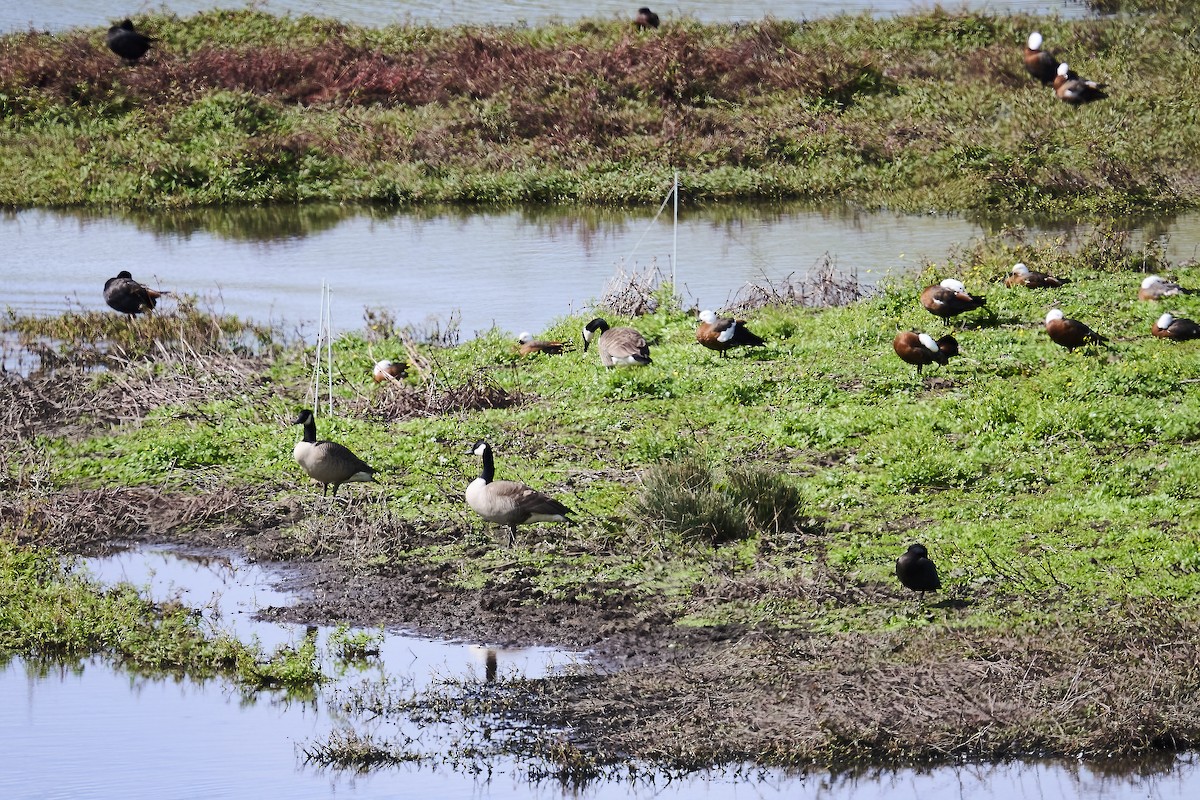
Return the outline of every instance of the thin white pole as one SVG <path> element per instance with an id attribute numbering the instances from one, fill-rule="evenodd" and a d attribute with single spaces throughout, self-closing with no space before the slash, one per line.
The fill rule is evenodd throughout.
<path id="1" fill-rule="evenodd" d="M 328 390 L 327 415 L 332 416 L 333 412 L 332 375 L 332 287 L 330 283 L 327 287 L 326 341 L 327 345 L 327 368 Z"/>
<path id="2" fill-rule="evenodd" d="M 678 288 L 676 280 L 677 254 L 678 230 L 679 202 L 679 172 L 676 170 L 674 174 L 674 183 L 673 187 L 674 201 L 673 245 L 672 260 L 672 292 L 676 292 Z"/>

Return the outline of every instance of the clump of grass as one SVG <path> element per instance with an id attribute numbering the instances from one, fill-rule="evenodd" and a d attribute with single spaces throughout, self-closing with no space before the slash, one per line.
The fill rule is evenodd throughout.
<path id="1" fill-rule="evenodd" d="M 333 656 L 340 660 L 348 662 L 359 661 L 379 656 L 384 634 L 382 630 L 373 633 L 365 630 L 352 631 L 346 624 L 338 626 L 330 635 L 327 641 L 327 645 Z"/>
<path id="2" fill-rule="evenodd" d="M 419 387 L 405 384 L 385 386 L 368 396 L 355 398 L 347 403 L 347 411 L 383 420 L 393 420 L 440 416 L 453 413 L 517 407 L 527 400 L 524 393 L 502 387 L 486 372 L 481 370 L 469 375 L 462 381 L 451 383 L 447 378 L 431 380 Z"/>
<path id="3" fill-rule="evenodd" d="M 740 289 L 725 309 L 728 314 L 743 314 L 769 307 L 786 307 L 793 306 L 811 308 L 837 307 L 851 304 L 868 296 L 870 290 L 860 282 L 856 268 L 844 273 L 838 270 L 834 257 L 827 253 L 820 260 L 813 271 L 797 280 L 793 272 L 778 280 L 747 284 Z"/>
<path id="4" fill-rule="evenodd" d="M 646 524 L 676 533 L 686 540 L 701 541 L 716 545 L 742 540 L 758 532 L 777 532 L 795 527 L 801 508 L 801 498 L 797 490 L 773 472 L 757 467 L 728 469 L 724 483 L 720 483 L 709 468 L 696 459 L 683 459 L 653 467 L 642 476 L 642 487 L 633 502 L 634 514 Z"/>
<path id="5" fill-rule="evenodd" d="M 618 268 L 617 272 L 606 284 L 604 292 L 598 302 L 599 307 L 610 311 L 619 316 L 631 318 L 654 314 L 661 308 L 679 308 L 681 302 L 674 292 L 674 288 L 654 263 L 639 271 L 636 267 L 627 271 L 623 266 Z"/>

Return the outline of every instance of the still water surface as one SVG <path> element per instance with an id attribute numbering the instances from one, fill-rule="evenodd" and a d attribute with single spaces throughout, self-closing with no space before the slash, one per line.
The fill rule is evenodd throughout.
<path id="1" fill-rule="evenodd" d="M 421 747 L 435 747 L 444 731 L 418 729 L 393 721 L 354 719 L 328 703 L 335 690 L 371 676 L 421 688 L 436 676 L 486 680 L 485 648 L 458 642 L 439 642 L 388 632 L 379 658 L 359 667 L 341 666 L 340 679 L 308 701 L 265 692 L 248 699 L 226 681 L 201 682 L 135 676 L 97 658 L 70 665 L 34 665 L 18 659 L 0 666 L 0 798 L 265 798 L 560 798 L 710 798 L 819 798 L 831 800 L 1009 800 L 1187 798 L 1200 797 L 1200 770 L 1191 758 L 1171 758 L 1139 768 L 1091 766 L 1074 763 L 1020 763 L 844 774 L 716 773 L 645 785 L 610 780 L 568 792 L 553 784 L 529 785 L 522 780 L 519 765 L 501 762 L 489 779 L 445 766 L 388 769 L 361 776 L 306 767 L 298 748 L 340 726 L 387 736 L 413 735 Z M 90 569 L 105 582 L 130 581 L 160 600 L 175 597 L 204 608 L 207 621 L 245 637 L 258 636 L 268 648 L 303 637 L 304 627 L 255 621 L 252 614 L 259 608 L 286 604 L 289 598 L 274 587 L 276 577 L 236 557 L 150 550 L 90 561 Z M 577 664 L 583 656 L 541 648 L 495 651 L 500 673 L 534 677 Z M 322 627 L 318 635 L 322 644 L 330 631 Z"/>
<path id="2" fill-rule="evenodd" d="M 324 0 L 271 0 L 252 4 L 273 13 L 329 17 L 374 27 L 406 22 L 447 26 L 459 24 L 536 24 L 554 20 L 576 20 L 582 18 L 630 19 L 642 0 L 602 0 L 593 3 L 576 0 Z M 253 5 L 245 0 L 128 0 L 120 4 L 107 0 L 8 0 L 0 5 L 0 32 L 29 29 L 59 30 L 72 27 L 104 27 L 124 16 L 135 17 L 164 8 L 184 17 L 210 8 L 241 8 Z M 758 20 L 768 15 L 783 19 L 808 19 L 846 13 L 900 14 L 935 6 L 932 0 L 793 0 L 677 0 L 673 2 L 647 3 L 669 24 L 671 20 L 689 16 L 707 22 Z M 1083 0 L 960 0 L 941 4 L 947 8 L 965 8 L 1000 13 L 1055 14 L 1061 16 L 1082 16 L 1088 12 Z"/>

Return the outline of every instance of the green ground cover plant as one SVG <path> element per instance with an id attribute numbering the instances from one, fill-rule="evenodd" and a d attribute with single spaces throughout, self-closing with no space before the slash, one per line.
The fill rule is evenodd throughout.
<path id="1" fill-rule="evenodd" d="M 965 245 L 947 260 L 844 307 L 769 305 L 742 311 L 767 345 L 721 358 L 694 342 L 695 310 L 681 308 L 669 287 L 652 287 L 655 311 L 633 319 L 600 312 L 647 335 L 655 362 L 647 368 L 605 371 L 592 352 L 520 358 L 513 333 L 498 330 L 459 344 L 426 343 L 376 309 L 369 327 L 335 342 L 335 409 L 317 412 L 318 435 L 345 444 L 378 470 L 378 484 L 347 484 L 336 500 L 322 498 L 291 458 L 296 410 L 306 405 L 312 353 L 283 340 L 248 351 L 232 320 L 217 338 L 176 337 L 78 368 L 68 356 L 27 377 L 5 374 L 0 388 L 16 446 L 0 452 L 0 541 L 79 553 L 116 540 L 217 541 L 258 558 L 309 565 L 313 587 L 335 587 L 345 606 L 300 606 L 293 614 L 364 625 L 406 623 L 595 648 L 628 667 L 503 688 L 520 696 L 503 713 L 578 731 L 579 741 L 539 739 L 530 750 L 598 768 L 629 756 L 689 768 L 732 761 L 790 765 L 1058 754 L 1112 755 L 1195 746 L 1200 629 L 1200 400 L 1193 388 L 1200 370 L 1197 344 L 1154 339 L 1149 326 L 1164 310 L 1196 319 L 1196 294 L 1157 303 L 1137 300 L 1138 283 L 1150 271 L 1200 285 L 1200 268 L 1165 261 L 1160 247 L 1103 227 L 1083 238 L 1034 238 L 1014 229 Z M 498 477 L 526 482 L 571 507 L 576 524 L 523 526 L 514 545 L 467 509 L 462 494 L 480 464 L 462 451 L 480 438 L 495 448 Z M 987 309 L 954 321 L 961 356 L 920 376 L 892 353 L 897 330 L 945 330 L 916 300 L 921 287 L 949 275 L 988 297 Z M 9 314 L 5 325 L 50 347 L 94 349 L 147 323 L 100 315 L 85 326 L 98 340 L 54 342 L 56 325 Z M 921 602 L 894 579 L 894 560 L 914 540 L 926 544 L 941 574 L 944 591 Z M 1069 353 L 1048 340 L 1041 321 L 1052 306 L 1108 335 L 1110 344 Z M 1052 292 L 1004 288 L 1002 279 L 1016 260 L 1072 280 Z M 370 381 L 373 352 L 408 353 L 411 368 L 401 387 Z M 352 739 L 347 762 L 370 764 L 412 757 L 403 747 Z M 558 320 L 539 336 L 576 340 L 590 312 Z M 421 713 L 455 716 L 468 704 L 433 693 Z M 721 703 L 694 710 L 697 686 Z M 154 330 L 180 329 L 167 310 Z M 337 761 L 335 741 L 311 750 Z M 675 525 L 682 501 L 692 522 Z"/>
<path id="2" fill-rule="evenodd" d="M 1132 13 L 1100 18 L 1069 19 L 938 10 L 888 18 L 844 15 L 815 20 L 767 19 L 739 26 L 674 19 L 657 31 L 639 32 L 623 21 L 598 19 L 539 27 L 359 27 L 307 16 L 275 16 L 260 10 L 215 10 L 184 18 L 152 13 L 137 22 L 160 41 L 140 64 L 127 68 L 104 47 L 102 29 L 0 36 L 0 205 L 154 207 L 356 201 L 396 205 L 549 203 L 631 204 L 655 201 L 678 169 L 689 201 L 736 199 L 831 199 L 899 210 L 1069 214 L 1155 212 L 1195 206 L 1200 144 L 1192 116 L 1200 86 L 1193 4 L 1136 4 Z M 1110 84 L 1108 100 L 1071 108 L 1023 72 L 1020 48 L 1034 29 L 1082 75 Z"/>

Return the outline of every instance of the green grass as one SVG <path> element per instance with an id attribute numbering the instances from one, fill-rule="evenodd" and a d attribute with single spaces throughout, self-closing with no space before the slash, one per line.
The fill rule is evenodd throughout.
<path id="1" fill-rule="evenodd" d="M 1196 16 L 1187 4 L 1163 4 L 1162 10 L 1096 20 L 934 11 L 890 18 L 840 16 L 803 22 L 771 19 L 738 26 L 675 20 L 654 34 L 638 34 L 619 20 L 592 20 L 533 28 L 468 26 L 445 29 L 403 25 L 371 29 L 310 17 L 276 17 L 261 11 L 208 11 L 188 18 L 149 14 L 137 22 L 161 40 L 144 64 L 126 69 L 104 48 L 101 29 L 0 36 L 0 205 L 181 208 L 230 204 L 361 202 L 392 204 L 637 204 L 657 201 L 677 168 L 691 200 L 758 199 L 834 199 L 904 211 L 952 210 L 1059 214 L 1157 212 L 1197 205 L 1193 171 L 1200 149 L 1193 117 L 1200 65 L 1191 42 Z M 1110 99 L 1084 107 L 1070 108 L 1023 73 L 1020 48 L 1033 28 L 1082 75 L 1110 84 Z"/>

